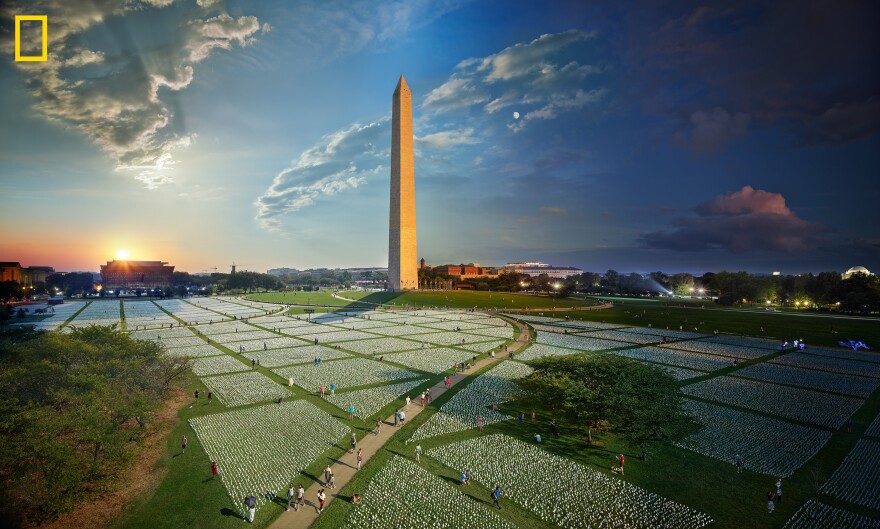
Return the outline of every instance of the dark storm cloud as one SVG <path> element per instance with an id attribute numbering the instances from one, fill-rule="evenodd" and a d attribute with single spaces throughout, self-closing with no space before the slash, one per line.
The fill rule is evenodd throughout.
<path id="1" fill-rule="evenodd" d="M 725 249 L 738 254 L 759 250 L 792 254 L 805 250 L 818 241 L 827 230 L 824 226 L 801 219 L 788 208 L 782 195 L 745 186 L 737 192 L 716 197 L 697 206 L 694 211 L 695 215 L 672 219 L 672 229 L 652 232 L 642 236 L 642 244 L 649 248 L 679 251 L 701 251 L 715 249 Z"/>
<path id="2" fill-rule="evenodd" d="M 744 134 L 749 117 L 754 125 L 789 120 L 797 124 L 805 143 L 844 143 L 874 134 L 880 127 L 880 37 L 880 3 L 869 0 L 830 2 L 819 0 L 785 0 L 776 2 L 746 1 L 732 5 L 719 3 L 668 2 L 625 14 L 628 41 L 624 57 L 636 84 L 636 96 L 646 111 L 674 118 L 682 126 L 677 136 L 693 139 L 683 143 L 697 150 L 715 150 L 737 134 Z M 693 120 L 699 111 L 711 117 L 720 108 L 732 118 L 716 120 L 715 127 L 706 131 L 705 120 Z"/>

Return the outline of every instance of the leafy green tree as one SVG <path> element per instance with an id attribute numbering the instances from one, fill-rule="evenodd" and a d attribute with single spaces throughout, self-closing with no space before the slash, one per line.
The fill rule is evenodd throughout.
<path id="1" fill-rule="evenodd" d="M 549 357 L 528 362 L 536 371 L 519 382 L 526 394 L 526 399 L 563 416 L 583 430 L 588 441 L 592 443 L 592 431 L 597 428 L 603 428 L 619 435 L 631 446 L 639 449 L 643 460 L 651 447 L 658 442 L 679 440 L 694 431 L 694 422 L 681 410 L 680 395 L 677 381 L 660 368 L 613 355 L 575 355 L 566 357 Z"/>

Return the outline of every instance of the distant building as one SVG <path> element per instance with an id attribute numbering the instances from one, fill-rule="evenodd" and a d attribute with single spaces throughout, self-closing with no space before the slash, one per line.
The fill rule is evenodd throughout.
<path id="1" fill-rule="evenodd" d="M 30 286 L 36 283 L 44 282 L 48 276 L 55 273 L 54 267 L 45 266 L 38 266 L 22 267 L 19 262 L 0 262 L 0 281 L 15 281 L 25 286 Z"/>
<path id="2" fill-rule="evenodd" d="M 552 266 L 548 264 L 539 262 L 520 262 L 516 263 L 509 263 L 502 268 L 507 271 L 527 275 L 533 277 L 545 274 L 551 278 L 560 279 L 564 279 L 570 276 L 583 274 L 583 270 L 573 267 L 562 267 Z"/>
<path id="3" fill-rule="evenodd" d="M 460 279 L 483 278 L 493 278 L 498 276 L 498 271 L 494 268 L 480 266 L 479 264 L 470 263 L 466 264 L 453 265 L 449 264 L 431 267 L 430 268 L 431 271 Z"/>
<path id="4" fill-rule="evenodd" d="M 122 289 L 123 290 L 165 288 L 172 286 L 174 266 L 169 266 L 167 262 L 157 261 L 115 261 L 108 261 L 106 265 L 101 265 L 101 273 L 102 287 L 105 291 Z"/>
<path id="5" fill-rule="evenodd" d="M 857 273 L 866 274 L 864 275 L 870 276 L 875 275 L 866 268 L 861 266 L 857 266 L 851 268 L 841 275 L 843 279 L 849 279 L 853 275 Z"/>
<path id="6" fill-rule="evenodd" d="M 276 268 L 267 270 L 267 274 L 280 277 L 280 276 L 291 275 L 299 273 L 299 270 L 294 268 Z"/>
<path id="7" fill-rule="evenodd" d="M 22 268 L 19 262 L 0 262 L 0 281 L 12 281 L 21 282 L 21 274 Z"/>

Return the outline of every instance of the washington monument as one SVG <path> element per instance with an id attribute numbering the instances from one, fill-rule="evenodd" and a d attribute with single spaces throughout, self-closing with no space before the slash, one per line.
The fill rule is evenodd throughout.
<path id="1" fill-rule="evenodd" d="M 388 280 L 390 289 L 396 291 L 418 289 L 415 194 L 413 147 L 412 112 L 412 99 L 410 90 L 402 74 L 393 95 L 390 204 L 389 249 Z"/>

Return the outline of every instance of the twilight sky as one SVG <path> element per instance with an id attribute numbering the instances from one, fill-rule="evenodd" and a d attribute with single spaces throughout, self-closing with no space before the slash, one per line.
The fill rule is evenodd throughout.
<path id="1" fill-rule="evenodd" d="M 0 259 L 67 270 L 93 270 L 125 248 L 134 259 L 162 259 L 193 273 L 238 262 L 240 268 L 386 266 L 391 95 L 402 72 L 413 92 L 419 253 L 430 263 L 469 262 L 496 265 L 515 260 L 538 260 L 592 270 L 692 272 L 732 270 L 800 272 L 880 266 L 880 6 L 869 0 L 708 3 L 667 1 L 631 3 L 428 0 L 373 1 L 69 0 L 17 0 L 0 9 Z M 49 62 L 13 63 L 13 14 L 49 15 Z M 39 27 L 23 25 L 23 53 L 39 39 Z"/>

